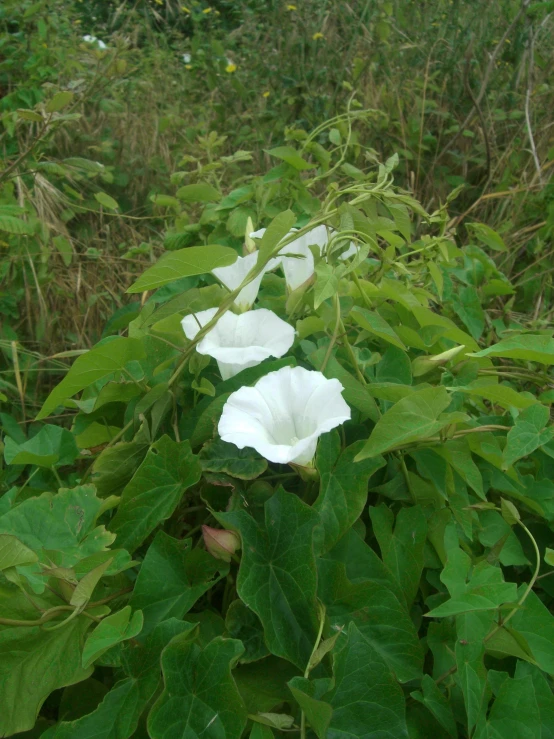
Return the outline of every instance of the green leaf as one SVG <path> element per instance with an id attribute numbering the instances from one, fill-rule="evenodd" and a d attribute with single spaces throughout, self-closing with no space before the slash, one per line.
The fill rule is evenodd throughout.
<path id="1" fill-rule="evenodd" d="M 315 688 L 314 683 L 304 678 L 298 677 L 294 677 L 288 684 L 289 689 L 302 710 L 305 713 L 308 723 L 313 729 L 319 739 L 327 739 L 329 724 L 331 720 L 333 710 L 329 703 L 318 699 L 315 694 Z"/>
<path id="2" fill-rule="evenodd" d="M 217 268 L 228 266 L 234 263 L 237 258 L 237 253 L 233 248 L 217 245 L 206 245 L 181 249 L 164 254 L 157 263 L 148 269 L 127 289 L 127 293 L 137 293 L 152 290 L 184 277 L 205 274 Z"/>
<path id="3" fill-rule="evenodd" d="M 96 497 L 95 490 L 91 484 L 71 489 L 61 489 L 58 494 L 44 493 L 39 497 L 27 499 L 0 516 L 0 533 L 5 533 L 15 536 L 27 547 L 37 554 L 42 563 L 55 558 L 55 565 L 61 567 L 73 567 L 81 560 L 95 553 L 105 551 L 115 537 L 102 526 L 95 526 L 95 521 L 101 510 L 103 501 Z M 31 579 L 36 592 L 43 592 L 47 578 L 40 575 L 40 568 L 36 565 L 20 565 L 20 573 Z"/>
<path id="4" fill-rule="evenodd" d="M 144 458 L 149 448 L 147 440 L 136 440 L 129 442 L 120 442 L 111 447 L 106 448 L 94 462 L 92 468 L 93 473 L 92 480 L 101 496 L 106 497 L 112 494 L 119 494 L 132 477 Z"/>
<path id="5" fill-rule="evenodd" d="M 103 575 L 112 563 L 111 558 L 100 564 L 84 575 L 75 588 L 71 596 L 70 605 L 82 610 L 86 605 L 92 596 L 93 591 Z"/>
<path id="6" fill-rule="evenodd" d="M 531 675 L 516 679 L 508 677 L 504 680 L 487 718 L 478 728 L 483 732 L 480 736 L 498 739 L 536 739 L 541 736 L 541 718 Z"/>
<path id="7" fill-rule="evenodd" d="M 333 711 L 330 723 L 328 736 L 355 737 L 366 739 L 380 739 L 387 736 L 396 739 L 407 739 L 408 735 L 405 720 L 405 700 L 401 689 L 382 657 L 363 636 L 354 623 L 348 627 L 347 641 L 334 659 L 334 671 L 335 686 L 323 699 L 331 705 Z"/>
<path id="8" fill-rule="evenodd" d="M 46 102 L 45 107 L 46 112 L 49 113 L 57 112 L 61 110 L 66 107 L 70 104 L 74 97 L 74 93 L 67 91 L 60 91 L 53 96 L 50 100 Z"/>
<path id="9" fill-rule="evenodd" d="M 456 313 L 468 329 L 470 333 L 475 340 L 479 340 L 483 332 L 485 325 L 485 314 L 481 305 L 481 301 L 478 291 L 472 286 L 460 287 L 458 294 L 452 295 L 452 305 Z"/>
<path id="10" fill-rule="evenodd" d="M 268 154 L 284 161 L 299 171 L 314 168 L 314 166 L 301 157 L 295 149 L 289 146 L 280 146 L 269 150 L 265 150 Z"/>
<path id="11" fill-rule="evenodd" d="M 361 307 L 354 307 L 349 315 L 365 330 L 383 340 L 403 350 L 407 349 L 388 322 L 376 311 L 370 311 Z"/>
<path id="12" fill-rule="evenodd" d="M 18 627 L 3 628 L 0 632 L 0 736 L 8 736 L 32 729 L 41 706 L 49 694 L 53 691 L 86 679 L 91 673 L 91 669 L 83 669 L 81 665 L 81 652 L 84 636 L 93 621 L 83 616 L 78 616 L 62 628 L 52 631 L 45 631 L 37 626 L 24 628 Z"/>
<path id="13" fill-rule="evenodd" d="M 540 363 L 546 365 L 550 365 L 554 364 L 554 338 L 545 334 L 536 335 L 530 334 L 520 334 L 503 340 L 485 349 L 468 355 L 476 357 L 500 357 L 504 358 L 525 360 Z"/>
<path id="14" fill-rule="evenodd" d="M 520 522 L 521 518 L 519 513 L 515 505 L 502 497 L 501 502 L 501 510 L 502 516 L 504 520 L 509 526 L 513 526 Z"/>
<path id="15" fill-rule="evenodd" d="M 73 257 L 73 249 L 71 244 L 69 240 L 61 236 L 55 236 L 52 240 L 53 244 L 60 254 L 62 258 L 64 264 L 67 268 L 71 264 Z"/>
<path id="16" fill-rule="evenodd" d="M 452 710 L 447 698 L 441 691 L 438 685 L 428 674 L 423 676 L 421 687 L 422 685 L 423 694 L 417 691 L 410 694 L 414 699 L 419 701 L 426 706 L 440 724 L 452 738 L 457 739 L 458 733 Z"/>
<path id="17" fill-rule="evenodd" d="M 503 240 L 497 232 L 485 224 L 473 222 L 474 223 L 467 223 L 466 226 L 480 242 L 494 250 L 503 252 L 507 250 L 507 248 Z"/>
<path id="18" fill-rule="evenodd" d="M 27 221 L 11 216 L 4 215 L 0 217 L 0 230 L 15 235 L 30 235 L 34 233 L 34 229 Z"/>
<path id="19" fill-rule="evenodd" d="M 27 547 L 14 536 L 7 534 L 0 534 L 0 571 L 20 565 L 30 564 L 36 562 L 38 558 L 37 554 Z"/>
<path id="20" fill-rule="evenodd" d="M 200 479 L 201 469 L 198 459 L 192 452 L 188 441 L 175 442 L 165 435 L 152 445 L 144 460 L 130 481 L 123 490 L 117 512 L 110 524 L 110 528 L 117 536 L 117 545 L 130 551 L 134 551 L 160 523 L 170 517 L 175 510 L 185 491 Z"/>
<path id="21" fill-rule="evenodd" d="M 267 461 L 258 455 L 253 449 L 247 448 L 240 450 L 234 445 L 217 439 L 203 446 L 198 458 L 203 471 L 224 473 L 236 478 L 244 480 L 252 480 L 264 473 L 267 468 Z"/>
<path id="22" fill-rule="evenodd" d="M 528 676 L 532 678 L 535 693 L 535 697 L 539 708 L 541 728 L 541 739 L 554 739 L 554 695 L 546 677 L 537 667 L 525 662 L 517 661 L 514 678 L 519 679 Z"/>
<path id="23" fill-rule="evenodd" d="M 269 258 L 277 246 L 289 233 L 296 221 L 296 215 L 289 209 L 278 214 L 271 222 L 265 231 L 261 239 L 259 246 L 259 250 L 258 265 L 262 261 Z"/>
<path id="24" fill-rule="evenodd" d="M 154 695 L 160 683 L 160 654 L 163 648 L 176 636 L 186 630 L 190 630 L 191 625 L 175 619 L 170 619 L 160 624 L 142 645 L 133 645 L 132 649 L 124 650 L 122 655 L 125 671 L 130 677 L 117 682 L 93 712 L 73 721 L 62 721 L 44 733 L 40 739 L 127 739 L 134 734 L 140 717 Z"/>
<path id="25" fill-rule="evenodd" d="M 122 370 L 129 361 L 142 359 L 145 355 L 143 344 L 139 339 L 118 337 L 97 346 L 77 358 L 62 381 L 51 391 L 37 416 L 37 420 L 44 418 L 66 400 L 90 385 L 118 371 Z"/>
<path id="26" fill-rule="evenodd" d="M 7 464 L 30 464 L 48 468 L 72 464 L 80 453 L 73 435 L 70 431 L 59 426 L 49 425 L 44 425 L 35 436 L 22 444 L 18 444 L 9 436 L 5 438 L 4 457 Z"/>
<path id="27" fill-rule="evenodd" d="M 488 562 L 482 561 L 472 567 L 470 557 L 459 548 L 457 544 L 447 549 L 447 561 L 440 578 L 447 585 L 451 598 L 430 611 L 426 616 L 431 617 L 443 617 L 466 613 L 477 613 L 481 611 L 492 613 L 498 609 L 502 604 L 515 602 L 517 597 L 517 587 L 515 583 L 504 582 L 502 570 L 498 567 L 491 566 Z"/>
<path id="28" fill-rule="evenodd" d="M 420 506 L 399 509 L 393 532 L 394 514 L 384 503 L 377 507 L 370 507 L 369 511 L 373 527 L 373 531 L 379 544 L 383 561 L 397 579 L 406 600 L 408 607 L 410 607 L 417 593 L 424 564 L 424 550 L 427 534 L 427 521 Z"/>
<path id="29" fill-rule="evenodd" d="M 221 198 L 219 191 L 207 183 L 198 183 L 196 184 L 187 185 L 178 189 L 176 193 L 177 198 L 178 198 L 186 203 L 195 203 L 199 202 L 203 203 L 210 202 L 216 202 Z"/>
<path id="30" fill-rule="evenodd" d="M 103 192 L 99 192 L 94 194 L 94 196 L 98 203 L 109 210 L 117 211 L 119 208 L 117 201 L 107 194 Z"/>
<path id="31" fill-rule="evenodd" d="M 268 726 L 258 723 L 253 723 L 252 729 L 249 736 L 249 739 L 274 739 L 274 735 L 272 731 Z"/>
<path id="32" fill-rule="evenodd" d="M 231 637 L 238 639 L 244 644 L 245 651 L 241 658 L 241 663 L 253 662 L 264 658 L 270 654 L 264 642 L 263 628 L 258 616 L 239 599 L 231 603 L 227 611 L 225 619 L 225 625 L 227 630 Z"/>
<path id="33" fill-rule="evenodd" d="M 536 664 L 533 656 L 530 651 L 529 647 L 522 635 L 508 626 L 504 626 L 497 631 L 494 631 L 491 637 L 486 640 L 486 652 L 498 659 L 509 657 L 515 657 Z"/>
<path id="34" fill-rule="evenodd" d="M 378 420 L 368 441 L 354 461 L 359 461 L 369 457 L 373 457 L 400 446 L 422 439 L 430 437 L 452 422 L 452 414 L 442 414 L 450 403 L 450 397 L 443 386 L 428 388 L 409 395 L 399 401 Z"/>
<path id="35" fill-rule="evenodd" d="M 503 469 L 507 470 L 519 459 L 529 455 L 538 448 L 551 441 L 554 436 L 554 429 L 545 427 L 550 419 L 549 408 L 538 403 L 522 411 L 516 419 L 515 426 L 508 432 L 506 445 L 503 452 Z"/>
<path id="36" fill-rule="evenodd" d="M 487 400 L 496 405 L 499 405 L 507 409 L 513 408 L 522 409 L 528 408 L 538 403 L 536 398 L 517 391 L 510 387 L 499 384 L 477 385 L 473 385 L 456 387 L 456 392 L 460 392 L 464 393 Z"/>
<path id="37" fill-rule="evenodd" d="M 178 636 L 163 650 L 161 662 L 164 680 L 164 690 L 154 705 L 148 717 L 148 731 L 151 739 L 164 739 L 170 735 L 173 739 L 185 739 L 204 736 L 225 739 L 239 739 L 246 725 L 247 712 L 231 673 L 243 651 L 243 647 L 240 641 L 217 637 L 203 649 L 196 645 L 191 631 Z"/>
<path id="38" fill-rule="evenodd" d="M 286 683 L 298 674 L 298 669 L 289 662 L 274 656 L 269 657 L 247 664 L 242 664 L 233 672 L 240 693 L 249 713 L 256 714 L 270 712 L 278 708 L 286 701 L 290 701 L 290 694 Z"/>
<path id="39" fill-rule="evenodd" d="M 38 122 L 42 123 L 44 119 L 42 115 L 34 110 L 18 108 L 16 112 L 20 118 L 34 122 Z"/>
<path id="40" fill-rule="evenodd" d="M 483 641 L 492 624 L 493 614 L 481 614 L 469 613 L 456 617 L 456 632 L 455 653 L 457 670 L 456 680 L 462 692 L 467 716 L 467 735 L 472 736 L 475 725 L 484 717 L 489 697 L 487 685 L 487 675 L 483 660 L 484 652 L 484 645 Z"/>
<path id="41" fill-rule="evenodd" d="M 320 261 L 315 265 L 316 283 L 314 287 L 314 309 L 317 309 L 323 302 L 337 293 L 339 285 L 339 280 L 331 265 L 324 261 Z"/>
<path id="42" fill-rule="evenodd" d="M 554 675 L 554 617 L 532 590 L 527 597 L 523 606 L 517 610 L 510 623 L 511 627 L 521 635 L 529 646 L 538 666 L 550 675 Z M 525 585 L 521 585 L 518 592 L 519 598 L 525 592 Z"/>
<path id="43" fill-rule="evenodd" d="M 331 449 L 338 436 L 334 433 L 322 435 L 318 446 L 316 466 L 320 474 L 320 488 L 318 497 L 313 506 L 320 516 L 323 539 L 321 543 L 321 553 L 329 551 L 361 515 L 367 500 L 369 478 L 379 469 L 385 465 L 385 459 L 379 456 L 356 465 L 352 463 L 363 442 L 358 442 L 348 447 L 339 456 Z"/>
<path id="44" fill-rule="evenodd" d="M 165 194 L 159 193 L 150 196 L 150 200 L 158 207 L 168 207 L 179 208 L 179 200 L 172 196 Z"/>
<path id="45" fill-rule="evenodd" d="M 352 621 L 356 624 L 373 650 L 378 653 L 401 682 L 420 679 L 423 663 L 423 654 L 416 630 L 401 595 L 396 595 L 395 591 L 382 581 L 374 580 L 370 571 L 365 578 L 360 572 L 357 578 L 352 581 L 347 577 L 345 565 L 341 562 L 328 559 L 320 559 L 318 563 L 319 585 L 318 595 L 325 606 L 329 624 L 334 629 L 343 628 Z M 382 568 L 383 576 L 387 572 Z"/>
<path id="46" fill-rule="evenodd" d="M 228 571 L 228 566 L 201 549 L 192 547 L 191 539 L 178 540 L 159 530 L 147 552 L 139 572 L 129 604 L 135 610 L 143 610 L 144 624 L 142 635 L 147 635 L 161 622 L 170 618 L 182 618 L 193 606 L 200 596 L 216 584 Z"/>
<path id="47" fill-rule="evenodd" d="M 237 582 L 237 591 L 242 601 L 258 615 L 264 627 L 266 644 L 272 653 L 288 660 L 303 670 L 309 659 L 316 638 L 318 615 L 316 604 L 316 569 L 312 543 L 313 531 L 318 521 L 318 515 L 297 497 L 280 489 L 265 504 L 265 524 L 259 524 L 245 511 L 216 514 L 217 519 L 227 528 L 234 529 L 240 533 L 242 540 L 242 557 Z"/>
<path id="48" fill-rule="evenodd" d="M 131 606 L 126 606 L 121 610 L 104 618 L 89 635 L 85 643 L 82 656 L 82 663 L 84 668 L 91 666 L 93 662 L 114 645 L 133 638 L 139 634 L 143 625 L 143 616 L 141 611 L 136 611 L 131 615 Z"/>

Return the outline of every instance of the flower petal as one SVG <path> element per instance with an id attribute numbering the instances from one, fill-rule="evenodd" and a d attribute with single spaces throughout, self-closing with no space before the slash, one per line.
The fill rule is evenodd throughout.
<path id="1" fill-rule="evenodd" d="M 250 311 L 237 315 L 229 311 L 222 315 L 214 328 L 205 335 L 197 346 L 197 351 L 201 354 L 212 356 L 217 360 L 223 379 L 228 379 L 247 367 L 255 366 L 269 357 L 282 357 L 294 343 L 295 329 L 267 308 L 254 311 Z M 182 322 L 183 328 L 188 338 L 194 338 L 202 326 L 206 324 L 216 313 L 218 309 L 210 309 L 185 317 Z"/>
<path id="2" fill-rule="evenodd" d="M 258 258 L 258 252 L 254 252 L 244 257 L 239 256 L 235 262 L 230 266 L 213 269 L 213 273 L 231 292 L 239 287 L 246 277 L 256 265 Z M 248 310 L 255 302 L 263 276 L 263 272 L 241 290 L 234 303 L 243 310 Z"/>
<path id="3" fill-rule="evenodd" d="M 319 436 L 351 418 L 350 409 L 342 397 L 342 386 L 338 380 L 329 380 L 320 372 L 310 371 L 300 367 L 286 367 L 261 378 L 253 388 L 244 387 L 231 394 L 224 407 L 218 428 L 221 438 L 241 448 L 252 447 L 270 461 L 278 463 L 294 462 L 305 465 L 310 463 L 314 456 Z"/>
<path id="4" fill-rule="evenodd" d="M 211 321 L 218 311 L 218 308 L 211 308 L 206 310 L 191 314 L 184 317 L 181 322 L 182 327 L 187 338 L 190 340 L 194 339 L 202 327 Z"/>

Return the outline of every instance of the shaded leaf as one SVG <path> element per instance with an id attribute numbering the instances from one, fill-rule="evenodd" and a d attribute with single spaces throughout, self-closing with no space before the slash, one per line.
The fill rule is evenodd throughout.
<path id="1" fill-rule="evenodd" d="M 140 569 L 129 604 L 134 609 L 143 610 L 144 620 L 142 635 L 147 635 L 161 622 L 170 618 L 182 618 L 192 607 L 201 595 L 212 587 L 228 570 L 228 566 L 199 548 L 192 549 L 192 540 L 187 539 L 179 541 L 160 531 L 150 546 Z"/>
<path id="2" fill-rule="evenodd" d="M 198 457 L 203 471 L 220 472 L 242 480 L 252 480 L 260 476 L 267 468 L 267 461 L 249 447 L 240 450 L 234 445 L 217 438 L 203 447 Z"/>
<path id="3" fill-rule="evenodd" d="M 127 606 L 117 612 L 105 617 L 89 635 L 85 643 L 82 656 L 82 663 L 84 668 L 88 667 L 105 652 L 116 644 L 132 638 L 139 634 L 143 625 L 142 611 L 136 611 L 131 615 L 131 606 Z"/>
<path id="4" fill-rule="evenodd" d="M 554 436 L 554 429 L 545 427 L 550 419 L 549 408 L 538 403 L 522 411 L 516 419 L 515 426 L 507 433 L 507 442 L 503 452 L 503 469 L 509 469 L 517 460 L 529 455 L 538 448 L 551 441 Z"/>
<path id="5" fill-rule="evenodd" d="M 117 545 L 133 552 L 159 524 L 171 516 L 185 491 L 200 479 L 201 469 L 197 457 L 191 452 L 189 441 L 175 442 L 165 435 L 152 445 L 144 460 L 130 481 L 123 490 L 117 512 L 110 524 L 110 528 L 117 536 Z"/>
<path id="6" fill-rule="evenodd" d="M 272 653 L 285 658 L 302 669 L 306 666 L 316 638 L 317 628 L 316 587 L 316 570 L 312 542 L 313 531 L 318 521 L 317 514 L 297 497 L 280 489 L 265 503 L 265 523 L 260 525 L 245 511 L 216 514 L 217 519 L 227 528 L 235 529 L 241 535 L 243 552 L 237 582 L 237 591 L 242 601 L 258 615 L 264 627 L 266 644 Z"/>
<path id="7" fill-rule="evenodd" d="M 194 643 L 193 629 L 175 638 L 162 652 L 162 668 L 164 680 L 164 690 L 154 705 L 148 717 L 148 731 L 152 739 L 161 739 L 170 735 L 175 739 L 187 739 L 194 736 L 219 737 L 223 739 L 239 739 L 246 725 L 247 713 L 231 673 L 244 648 L 239 641 L 217 637 L 203 649 Z"/>
<path id="8" fill-rule="evenodd" d="M 335 687 L 323 698 L 333 709 L 328 736 L 359 737 L 366 739 L 380 739 L 387 736 L 402 739 L 408 737 L 405 719 L 405 703 L 403 693 L 382 657 L 364 637 L 354 624 L 350 624 L 346 642 L 335 658 L 334 669 Z"/>
<path id="9" fill-rule="evenodd" d="M 427 533 L 427 521 L 420 506 L 414 506 L 410 508 L 401 508 L 396 518 L 395 528 L 393 533 L 394 514 L 384 503 L 377 507 L 370 507 L 369 511 L 373 527 L 373 531 L 379 544 L 383 561 L 395 576 L 403 592 L 407 605 L 411 605 L 417 593 L 424 563 L 424 549 Z"/>
<path id="10" fill-rule="evenodd" d="M 5 437 L 4 457 L 7 464 L 30 464 L 48 468 L 55 466 L 71 465 L 80 454 L 73 433 L 62 427 L 47 424 L 42 427 L 37 434 L 27 441 L 19 444 L 9 437 Z"/>
<path id="11" fill-rule="evenodd" d="M 117 337 L 95 347 L 77 358 L 62 381 L 50 392 L 36 419 L 46 418 L 59 404 L 95 382 L 124 368 L 128 361 L 142 359 L 145 355 L 144 347 L 140 339 Z"/>

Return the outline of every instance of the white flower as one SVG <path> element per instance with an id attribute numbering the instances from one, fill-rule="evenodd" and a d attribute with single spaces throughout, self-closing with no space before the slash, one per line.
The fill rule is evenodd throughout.
<path id="1" fill-rule="evenodd" d="M 314 228 L 282 248 L 279 253 L 287 285 L 291 291 L 299 287 L 309 280 L 314 273 L 314 258 L 310 246 L 317 246 L 322 254 L 329 243 L 329 236 L 326 226 L 321 225 Z M 357 253 L 357 248 L 352 241 L 347 251 L 340 255 L 339 259 L 344 260 Z M 250 234 L 250 238 L 261 238 L 264 234 L 266 229 L 260 229 Z M 295 233 L 298 229 L 292 229 L 288 235 Z M 287 254 L 299 255 L 295 257 L 287 257 Z"/>
<path id="2" fill-rule="evenodd" d="M 246 277 L 257 264 L 258 252 L 256 251 L 244 257 L 239 256 L 235 262 L 230 266 L 213 269 L 213 273 L 231 292 L 239 287 Z M 234 303 L 240 310 L 245 311 L 250 309 L 254 303 L 256 299 L 264 273 L 276 266 L 275 260 L 270 260 L 265 269 L 253 280 L 245 287 L 241 290 Z"/>
<path id="3" fill-rule="evenodd" d="M 259 309 L 237 315 L 229 311 L 223 314 L 213 329 L 209 331 L 196 347 L 200 354 L 209 355 L 216 359 L 223 380 L 229 379 L 245 368 L 256 366 L 269 357 L 281 357 L 289 350 L 294 341 L 295 329 L 268 309 Z M 186 316 L 182 321 L 183 329 L 188 339 L 194 339 L 200 328 L 208 323 L 215 315 L 218 309 L 214 308 Z"/>
<path id="4" fill-rule="evenodd" d="M 277 463 L 295 463 L 306 466 L 312 462 L 320 435 L 331 430 L 351 418 L 350 409 L 341 394 L 343 387 L 337 379 L 326 379 L 322 373 L 298 367 L 285 367 L 261 378 L 254 387 L 243 387 L 230 395 L 224 407 L 218 427 L 219 434 L 223 440 L 234 444 L 240 449 L 252 447 L 268 460 Z"/>
<path id="5" fill-rule="evenodd" d="M 86 35 L 84 36 L 83 37 L 83 41 L 94 45 L 98 48 L 102 50 L 106 49 L 107 45 L 102 41 L 96 37 L 91 35 Z"/>
<path id="6" fill-rule="evenodd" d="M 192 58 L 191 54 L 187 53 L 184 53 L 182 56 L 183 61 L 185 64 L 189 64 L 191 62 Z"/>

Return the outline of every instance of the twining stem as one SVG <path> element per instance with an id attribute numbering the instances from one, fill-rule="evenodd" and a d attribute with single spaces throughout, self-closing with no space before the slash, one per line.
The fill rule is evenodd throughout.
<path id="1" fill-rule="evenodd" d="M 333 347 L 336 343 L 339 334 L 341 321 L 340 310 L 340 300 L 336 292 L 333 296 L 333 301 L 336 313 L 336 319 L 334 331 L 320 370 L 324 374 L 326 367 L 331 355 Z"/>
<path id="2" fill-rule="evenodd" d="M 8 619 L 0 617 L 0 625 L 13 626 L 25 626 L 29 627 L 36 626 L 41 626 L 64 612 L 71 611 L 74 618 L 73 613 L 78 610 L 74 606 L 66 605 L 60 605 L 46 610 L 39 619 L 31 620 Z M 127 593 L 132 591 L 132 588 L 127 588 L 112 594 L 101 600 L 86 604 L 89 609 L 105 604 Z M 100 618 L 91 614 L 86 611 L 82 611 L 76 615 L 83 615 L 94 621 L 99 622 Z M 67 623 L 67 619 L 61 623 Z"/>
<path id="3" fill-rule="evenodd" d="M 527 587 L 516 605 L 502 621 L 494 627 L 484 639 L 485 642 L 491 638 L 502 628 L 506 625 L 522 606 L 534 586 L 539 574 L 541 559 L 540 552 L 536 541 L 532 534 L 524 523 L 520 520 L 516 521 L 523 529 L 531 540 L 536 556 L 536 564 L 534 573 Z M 497 511 L 502 509 L 496 508 Z"/>
<path id="4" fill-rule="evenodd" d="M 313 648 L 305 669 L 303 677 L 308 680 L 312 660 L 321 640 L 325 621 L 325 608 L 321 603 L 320 608 L 320 620 L 318 632 Z M 301 739 L 305 739 L 306 735 L 306 719 L 304 711 L 301 709 L 300 738 Z"/>

